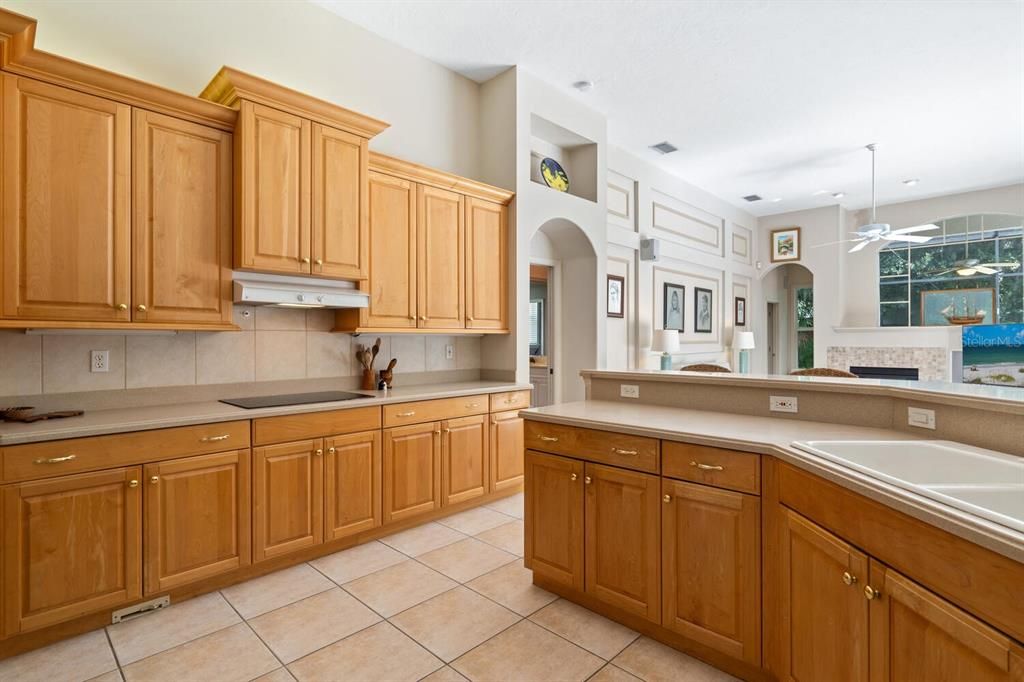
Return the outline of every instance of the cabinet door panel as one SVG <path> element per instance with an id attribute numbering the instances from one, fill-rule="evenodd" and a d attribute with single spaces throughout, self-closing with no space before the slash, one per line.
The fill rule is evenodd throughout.
<path id="1" fill-rule="evenodd" d="M 231 323 L 232 136 L 227 133 L 144 110 L 134 110 L 134 124 L 133 319 L 137 321 L 201 323 Z"/>
<path id="2" fill-rule="evenodd" d="M 235 249 L 237 267 L 290 274 L 311 272 L 310 221 L 310 123 L 302 118 L 243 100 L 240 107 L 236 141 L 236 172 L 240 174 L 241 190 L 236 199 L 239 203 L 236 219 Z"/>
<path id="3" fill-rule="evenodd" d="M 867 557 L 841 540 L 790 510 L 784 509 L 782 522 L 781 575 L 783 674 L 786 679 L 805 680 L 863 681 L 868 679 L 868 603 L 863 592 L 868 570 Z M 844 579 L 844 573 L 850 576 L 850 585 Z"/>
<path id="4" fill-rule="evenodd" d="M 370 431 L 325 439 L 325 490 L 326 540 L 334 540 L 378 527 L 382 524 L 381 492 L 382 472 L 381 435 L 379 431 Z"/>
<path id="5" fill-rule="evenodd" d="M 141 468 L 132 467 L 87 474 L 74 475 L 11 486 L 4 489 L 4 591 L 5 633 L 9 635 L 36 629 L 123 604 L 141 597 Z"/>
<path id="6" fill-rule="evenodd" d="M 487 414 L 443 421 L 442 426 L 442 471 L 443 505 L 453 504 L 482 496 L 487 492 L 489 472 Z"/>
<path id="7" fill-rule="evenodd" d="M 372 327 L 415 328 L 417 324 L 417 235 L 416 184 L 372 171 L 369 175 L 369 286 L 370 300 L 363 324 Z"/>
<path id="8" fill-rule="evenodd" d="M 539 576 L 582 591 L 584 587 L 583 465 L 580 461 L 528 450 L 525 454 L 526 480 L 524 513 L 526 566 Z"/>
<path id="9" fill-rule="evenodd" d="M 250 455 L 248 449 L 172 460 L 146 465 L 145 470 L 145 581 L 147 594 L 152 594 L 249 565 L 251 556 Z"/>
<path id="10" fill-rule="evenodd" d="M 502 205 L 473 198 L 466 198 L 466 329 L 507 329 L 508 265 L 508 247 L 507 208 Z"/>
<path id="11" fill-rule="evenodd" d="M 418 217 L 417 226 L 418 248 L 418 327 L 433 329 L 460 329 L 465 327 L 464 300 L 464 196 L 453 192 L 421 185 L 418 188 Z"/>
<path id="12" fill-rule="evenodd" d="M 957 682 L 965 679 L 974 682 L 1007 682 L 1024 679 L 1024 668 L 1014 654 L 1014 645 L 1009 638 L 898 573 L 872 560 L 870 585 L 881 592 L 880 597 L 872 600 L 870 608 L 871 682 Z"/>
<path id="13" fill-rule="evenodd" d="M 130 107 L 56 86 L 4 74 L 3 113 L 3 313 L 4 317 L 90 321 L 128 321 L 130 317 L 130 213 L 131 133 Z"/>
<path id="14" fill-rule="evenodd" d="M 257 448 L 253 450 L 254 482 L 254 561 L 259 561 L 319 544 L 323 541 L 323 443 L 319 439 Z"/>
<path id="15" fill-rule="evenodd" d="M 492 491 L 498 491 L 518 486 L 523 482 L 524 466 L 524 420 L 518 416 L 518 411 L 491 414 L 490 461 L 490 479 Z"/>
<path id="16" fill-rule="evenodd" d="M 665 497 L 663 523 L 663 624 L 668 628 L 738 659 L 743 659 L 756 665 L 760 664 L 761 603 L 760 576 L 760 502 L 756 497 L 662 478 L 663 493 Z"/>
<path id="17" fill-rule="evenodd" d="M 319 124 L 312 124 L 312 273 L 329 277 L 356 279 L 365 279 L 368 271 L 368 255 L 367 188 L 366 181 L 368 152 L 367 139 Z"/>
<path id="18" fill-rule="evenodd" d="M 384 442 L 383 455 L 383 508 L 384 522 L 400 521 L 441 507 L 441 465 L 440 426 L 437 422 L 417 425 L 387 429 L 383 433 Z"/>
<path id="19" fill-rule="evenodd" d="M 585 588 L 588 593 L 609 604 L 640 615 L 655 623 L 661 623 L 660 566 L 661 529 L 660 524 L 660 479 L 656 476 L 587 463 L 585 467 L 585 561 L 586 573 Z"/>

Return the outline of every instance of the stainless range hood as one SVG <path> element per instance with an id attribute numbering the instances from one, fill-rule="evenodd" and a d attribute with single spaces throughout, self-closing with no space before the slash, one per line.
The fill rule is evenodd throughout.
<path id="1" fill-rule="evenodd" d="M 368 307 L 369 294 L 358 290 L 354 283 L 306 277 L 300 277 L 233 271 L 233 299 L 235 303 L 250 305 L 307 308 L 363 308 Z"/>

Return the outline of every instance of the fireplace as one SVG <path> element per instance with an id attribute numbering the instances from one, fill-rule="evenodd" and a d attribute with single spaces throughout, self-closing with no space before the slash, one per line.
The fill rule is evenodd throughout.
<path id="1" fill-rule="evenodd" d="M 910 367 L 882 367 L 860 366 L 850 366 L 849 371 L 855 374 L 860 378 L 879 379 L 919 380 L 919 369 Z"/>

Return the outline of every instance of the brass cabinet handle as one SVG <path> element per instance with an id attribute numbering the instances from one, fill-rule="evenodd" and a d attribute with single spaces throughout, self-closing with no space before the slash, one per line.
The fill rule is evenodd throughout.
<path id="1" fill-rule="evenodd" d="M 844 572 L 842 577 L 843 581 L 846 585 L 852 585 L 857 582 L 857 578 L 848 572 Z"/>
<path id="2" fill-rule="evenodd" d="M 440 430 L 437 430 L 433 431 L 433 433 L 436 437 L 436 435 L 440 435 L 441 431 Z"/>
<path id="3" fill-rule="evenodd" d="M 417 318 L 413 315 L 409 315 L 408 318 L 410 320 L 414 320 Z"/>
<path id="4" fill-rule="evenodd" d="M 442 430 L 444 434 L 449 434 L 451 433 L 451 429 L 450 428 L 446 428 Z"/>
<path id="5" fill-rule="evenodd" d="M 873 588 L 869 585 L 865 585 L 864 590 L 864 594 L 867 600 L 871 600 L 878 599 L 882 596 L 880 590 Z"/>
<path id="6" fill-rule="evenodd" d="M 592 478 L 589 476 L 585 476 L 584 478 L 584 482 L 586 485 L 590 485 L 592 482 Z"/>
<path id="7" fill-rule="evenodd" d="M 575 473 L 571 473 L 570 478 L 571 481 L 575 481 L 578 479 L 578 475 Z"/>
<path id="8" fill-rule="evenodd" d="M 305 264 L 309 264 L 310 262 L 310 258 L 308 257 L 303 257 L 302 259 L 301 257 L 301 262 Z"/>
<path id="9" fill-rule="evenodd" d="M 318 258 L 318 259 L 315 260 L 315 264 L 318 265 L 318 266 L 323 265 L 323 260 Z"/>
<path id="10" fill-rule="evenodd" d="M 155 484 L 159 482 L 159 476 L 155 475 L 150 477 L 150 482 L 151 484 Z"/>
<path id="11" fill-rule="evenodd" d="M 415 411 L 409 411 L 407 412 L 402 412 L 396 413 L 397 418 L 398 417 L 410 417 L 415 415 Z"/>
<path id="12" fill-rule="evenodd" d="M 34 464 L 56 464 L 71 461 L 77 458 L 77 455 L 73 454 L 63 456 L 51 458 L 42 458 L 34 460 Z"/>
<path id="13" fill-rule="evenodd" d="M 419 320 L 420 319 L 422 321 L 427 321 L 428 318 L 425 316 L 420 316 Z"/>
<path id="14" fill-rule="evenodd" d="M 695 462 L 697 461 L 691 461 L 689 466 L 695 467 L 701 470 L 712 471 L 723 471 L 725 467 L 718 465 L 711 465 Z"/>
<path id="15" fill-rule="evenodd" d="M 639 454 L 637 450 L 629 450 L 612 447 L 612 452 L 616 454 L 625 455 L 637 455 Z"/>
<path id="16" fill-rule="evenodd" d="M 147 306 L 143 304 L 139 304 L 136 309 L 140 312 L 144 312 L 147 310 Z"/>
<path id="17" fill-rule="evenodd" d="M 470 403 L 465 405 L 467 409 L 476 408 L 480 406 L 479 403 Z"/>
<path id="18" fill-rule="evenodd" d="M 475 320 L 476 319 L 472 317 L 468 317 L 467 320 L 470 322 L 474 322 Z"/>
<path id="19" fill-rule="evenodd" d="M 672 497 L 670 495 L 666 494 L 662 498 L 664 503 L 669 503 L 672 501 Z"/>
<path id="20" fill-rule="evenodd" d="M 538 437 L 541 441 L 548 442 L 557 442 L 559 439 L 556 437 L 544 436 L 542 435 Z"/>
<path id="21" fill-rule="evenodd" d="M 321 448 L 317 448 L 319 449 L 316 449 L 314 454 L 317 456 L 322 456 L 323 454 L 323 449 Z"/>
<path id="22" fill-rule="evenodd" d="M 207 436 L 200 438 L 200 442 L 217 442 L 226 440 L 230 438 L 230 434 L 221 434 L 223 435 L 211 436 Z"/>
<path id="23" fill-rule="evenodd" d="M 133 479 L 128 482 L 128 487 L 133 488 L 135 488 L 139 485 L 139 481 L 137 479 Z"/>
<path id="24" fill-rule="evenodd" d="M 118 310 L 123 311 L 124 311 L 128 309 L 128 305 L 124 303 L 121 303 L 116 306 Z"/>
<path id="25" fill-rule="evenodd" d="M 332 454 L 332 455 L 336 453 L 336 448 L 332 446 L 328 448 L 328 454 Z"/>

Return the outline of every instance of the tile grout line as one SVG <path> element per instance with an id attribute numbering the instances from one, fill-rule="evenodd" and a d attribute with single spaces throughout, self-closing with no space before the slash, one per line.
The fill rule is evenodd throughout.
<path id="1" fill-rule="evenodd" d="M 123 681 L 125 678 L 119 657 L 110 637 L 107 625 L 102 627 L 103 632 L 115 661 L 115 668 Z"/>
<path id="2" fill-rule="evenodd" d="M 275 651 L 263 639 L 255 630 L 248 621 L 237 609 L 230 601 L 227 597 L 222 594 L 218 589 L 218 593 L 241 620 L 246 626 L 271 654 L 280 665 L 282 668 L 286 668 L 286 664 L 282 661 Z M 256 678 L 251 678 L 256 680 L 259 676 Z"/>
<path id="3" fill-rule="evenodd" d="M 574 642 L 561 634 L 549 628 L 540 622 L 533 620 L 532 616 L 537 614 L 542 610 L 560 601 L 565 601 L 569 603 L 575 603 L 560 597 L 539 609 L 529 616 L 524 618 L 532 623 L 589 653 L 610 664 L 612 660 L 624 651 L 643 635 L 629 628 L 628 629 L 636 635 L 623 647 L 610 658 L 606 659 L 601 655 L 596 653 L 576 642 Z M 584 607 L 580 607 L 602 618 L 605 617 Z"/>

